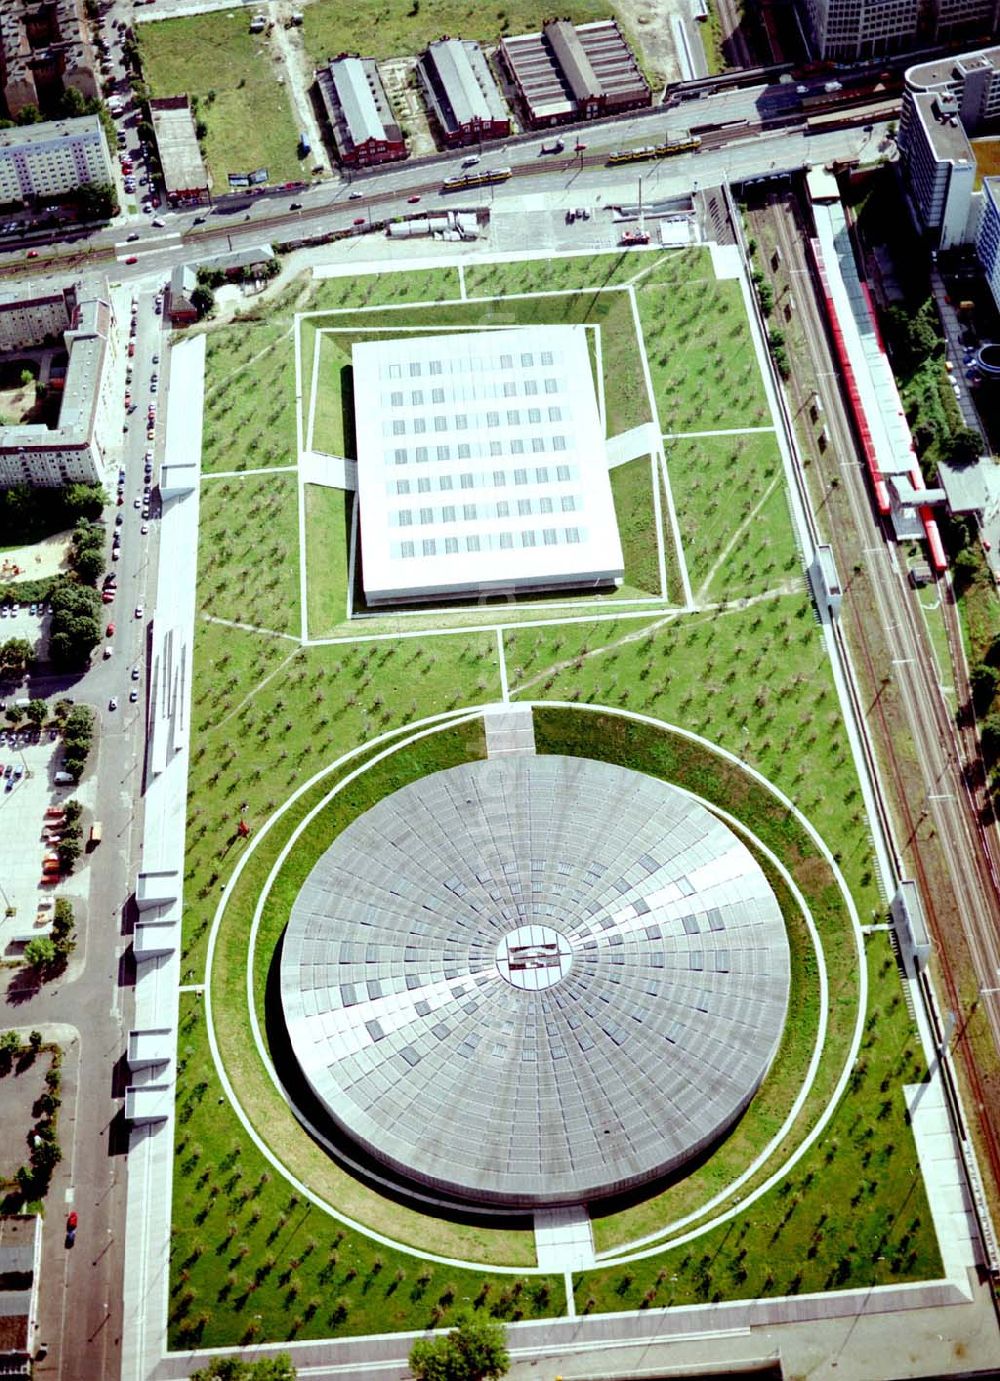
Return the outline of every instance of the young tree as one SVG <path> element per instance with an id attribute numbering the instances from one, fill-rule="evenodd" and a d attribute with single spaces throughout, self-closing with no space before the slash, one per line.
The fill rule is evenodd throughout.
<path id="1" fill-rule="evenodd" d="M 30 941 L 24 949 L 24 958 L 28 964 L 41 969 L 55 962 L 57 955 L 57 949 L 55 944 L 48 936 L 38 936 Z"/>
<path id="2" fill-rule="evenodd" d="M 409 1365 L 416 1381 L 494 1381 L 506 1375 L 510 1362 L 504 1326 L 492 1319 L 466 1316 L 445 1336 L 417 1340 L 410 1352 Z"/>

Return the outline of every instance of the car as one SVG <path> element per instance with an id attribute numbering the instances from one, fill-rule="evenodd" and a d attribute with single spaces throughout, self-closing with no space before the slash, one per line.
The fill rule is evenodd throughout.
<path id="1" fill-rule="evenodd" d="M 138 261 L 137 256 L 133 254 L 125 258 L 124 263 L 127 265 L 135 265 Z M 130 343 L 129 350 L 129 355 L 134 356 L 134 344 Z"/>
<path id="2" fill-rule="evenodd" d="M 35 615 L 37 611 L 37 606 L 35 603 L 31 603 L 29 607 L 29 615 Z"/>
<path id="3" fill-rule="evenodd" d="M 144 607 L 141 603 L 135 606 L 135 618 L 140 619 L 143 617 Z"/>
<path id="4" fill-rule="evenodd" d="M 298 202 L 291 202 L 289 206 L 289 211 L 296 211 L 302 209 L 302 204 Z"/>
<path id="5" fill-rule="evenodd" d="M 134 688 L 130 690 L 129 697 L 130 703 L 136 703 L 138 699 L 138 690 Z"/>
<path id="6" fill-rule="evenodd" d="M 124 496 L 120 491 L 117 495 L 116 500 L 117 505 L 119 506 L 123 505 L 124 501 Z"/>
<path id="7" fill-rule="evenodd" d="M 158 353 L 154 353 L 151 358 L 151 361 L 154 365 L 160 363 L 160 357 Z"/>
<path id="8" fill-rule="evenodd" d="M 105 604 L 109 604 L 113 602 L 115 597 L 115 590 L 108 588 L 102 594 L 102 600 Z"/>
<path id="9" fill-rule="evenodd" d="M 358 226 L 363 226 L 366 222 L 364 217 L 359 217 L 354 219 L 353 225 Z"/>
<path id="10" fill-rule="evenodd" d="M 141 515 L 142 520 L 145 521 L 149 519 L 150 513 L 148 508 L 143 508 Z"/>
<path id="11" fill-rule="evenodd" d="M 13 769 L 13 765 L 8 764 L 5 769 L 3 775 L 7 778 L 11 777 Z"/>
<path id="12" fill-rule="evenodd" d="M 133 508 L 137 509 L 141 508 L 141 498 L 137 496 L 133 501 Z"/>
<path id="13" fill-rule="evenodd" d="M 480 155 L 470 155 L 462 160 L 461 167 L 466 168 L 477 165 L 480 161 Z"/>
<path id="14" fill-rule="evenodd" d="M 148 465 L 152 464 L 153 458 L 153 450 L 147 449 L 144 455 L 144 463 Z"/>
<path id="15" fill-rule="evenodd" d="M 150 385 L 150 389 L 151 393 L 157 393 L 158 385 L 156 381 L 152 381 Z"/>
<path id="16" fill-rule="evenodd" d="M 421 199 L 419 195 L 413 195 L 408 198 L 408 203 L 413 204 L 418 203 Z"/>
<path id="17" fill-rule="evenodd" d="M 193 220 L 192 224 L 197 225 L 204 224 L 207 219 L 203 216 L 196 216 Z"/>
<path id="18" fill-rule="evenodd" d="M 147 430 L 147 440 L 152 441 L 155 437 L 155 429 L 151 425 Z"/>
<path id="19" fill-rule="evenodd" d="M 155 370 L 151 374 L 151 383 L 158 383 L 158 374 Z"/>
<path id="20" fill-rule="evenodd" d="M 131 678 L 133 681 L 137 681 L 140 675 L 140 671 L 138 666 L 133 666 L 131 670 Z"/>
<path id="21" fill-rule="evenodd" d="M 353 200 L 357 200 L 363 198 L 364 194 L 362 191 L 355 190 L 350 193 L 348 199 Z"/>
<path id="22" fill-rule="evenodd" d="M 148 178 L 144 175 L 138 179 L 140 186 L 148 186 Z"/>
<path id="23" fill-rule="evenodd" d="M 124 396 L 124 404 L 127 409 L 131 403 L 131 396 L 129 392 L 126 392 Z"/>
<path id="24" fill-rule="evenodd" d="M 140 531 L 142 535 L 147 535 L 149 531 L 148 523 L 143 522 L 141 526 Z"/>
<path id="25" fill-rule="evenodd" d="M 106 636 L 110 638 L 114 636 L 115 632 L 115 626 L 114 622 L 109 622 L 106 629 Z"/>
<path id="26" fill-rule="evenodd" d="M 118 706 L 118 702 L 117 697 L 112 696 L 109 700 L 108 705 L 109 711 L 113 711 L 117 710 Z"/>
<path id="27" fill-rule="evenodd" d="M 112 560 L 115 561 L 119 560 L 120 556 L 120 548 L 114 548 L 112 552 Z"/>
<path id="28" fill-rule="evenodd" d="M 29 259 L 33 259 L 38 257 L 38 251 L 34 249 L 28 249 L 26 257 Z"/>
<path id="29" fill-rule="evenodd" d="M 129 341 L 128 355 L 131 359 L 135 354 L 135 346 L 134 341 Z M 137 257 L 133 255 L 124 262 L 129 263 L 133 263 L 137 262 Z"/>
<path id="30" fill-rule="evenodd" d="M 120 527 L 123 523 L 124 519 L 122 514 L 118 513 L 116 516 L 115 523 L 116 527 Z"/>
<path id="31" fill-rule="evenodd" d="M 151 225 L 157 228 L 165 228 L 165 222 L 162 218 L 157 216 L 152 219 Z"/>
<path id="32" fill-rule="evenodd" d="M 153 208 L 151 204 L 145 201 L 142 206 L 143 214 L 152 215 L 153 213 Z"/>

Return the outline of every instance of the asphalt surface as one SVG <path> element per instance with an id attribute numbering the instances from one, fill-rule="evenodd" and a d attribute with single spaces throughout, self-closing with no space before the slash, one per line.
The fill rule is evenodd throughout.
<path id="1" fill-rule="evenodd" d="M 121 1109 L 127 1075 L 124 1063 L 134 972 L 130 957 L 131 904 L 141 810 L 140 788 L 145 718 L 145 656 L 148 615 L 137 621 L 133 610 L 143 603 L 155 564 L 156 522 L 144 538 L 132 499 L 142 492 L 145 411 L 152 354 L 163 350 L 162 318 L 154 314 L 152 293 L 140 296 L 133 394 L 140 402 L 122 439 L 127 480 L 123 507 L 108 509 L 108 568 L 117 570 L 120 582 L 115 601 L 104 609 L 116 626 L 112 658 L 96 657 L 90 669 L 73 682 L 35 679 L 31 693 L 50 694 L 58 690 L 94 707 L 98 724 L 89 772 L 98 774 L 95 815 L 104 823 L 104 842 L 77 867 L 89 874 L 89 904 L 77 908 L 78 946 L 63 976 L 39 989 L 26 988 L 18 972 L 6 990 L 5 1025 L 52 1027 L 66 1048 L 59 1130 L 64 1157 L 53 1178 L 43 1239 L 41 1306 L 36 1344 L 48 1344 L 34 1375 L 70 1381 L 119 1375 L 127 1133 Z M 110 546 L 115 512 L 124 514 L 121 560 L 111 563 Z M 74 1247 L 64 1246 L 62 1216 L 73 1208 L 80 1217 Z M 139 681 L 130 680 L 133 665 L 141 667 Z M 138 702 L 128 702 L 131 688 L 139 689 Z M 119 701 L 115 712 L 108 708 L 112 696 Z"/>

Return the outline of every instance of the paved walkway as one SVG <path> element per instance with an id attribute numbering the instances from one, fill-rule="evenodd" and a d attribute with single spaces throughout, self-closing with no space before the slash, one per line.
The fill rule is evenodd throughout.
<path id="1" fill-rule="evenodd" d="M 534 1229 L 538 1268 L 561 1272 L 594 1268 L 595 1254 L 591 1220 L 587 1209 L 581 1205 L 560 1207 L 536 1212 L 534 1219 Z"/>
<path id="2" fill-rule="evenodd" d="M 606 449 L 609 470 L 634 459 L 656 454 L 662 449 L 660 437 L 653 423 L 644 423 L 608 439 Z"/>
<path id="3" fill-rule="evenodd" d="M 484 717 L 487 757 L 491 758 L 515 755 L 535 755 L 535 745 L 532 711 L 530 707 L 501 703 L 487 708 Z"/>
<path id="4" fill-rule="evenodd" d="M 350 491 L 355 491 L 357 487 L 357 466 L 356 461 L 308 449 L 300 454 L 298 466 L 299 484 L 313 484 Z"/>

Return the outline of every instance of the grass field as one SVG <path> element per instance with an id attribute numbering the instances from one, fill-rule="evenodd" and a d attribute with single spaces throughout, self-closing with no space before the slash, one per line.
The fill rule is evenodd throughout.
<path id="1" fill-rule="evenodd" d="M 144 77 L 154 97 L 187 94 L 197 101 L 197 115 L 208 127 L 202 150 L 217 194 L 228 190 L 227 174 L 266 168 L 273 183 L 298 178 L 308 171 L 312 156 L 303 161 L 298 158 L 298 133 L 285 87 L 278 84 L 263 37 L 249 34 L 247 11 L 238 9 L 138 25 Z"/>
<path id="2" fill-rule="evenodd" d="M 625 561 L 625 583 L 630 587 L 656 595 L 661 593 L 653 487 L 655 480 L 649 456 L 636 459 L 610 470 L 610 479 Z"/>
<path id="3" fill-rule="evenodd" d="M 278 849 L 334 780 L 307 783 L 341 754 L 429 714 L 499 698 L 496 631 L 464 632 L 461 624 L 522 617 L 507 606 L 343 622 L 346 580 L 345 495 L 311 486 L 305 492 L 309 634 L 350 638 L 426 628 L 446 635 L 300 647 L 296 478 L 292 474 L 209 479 L 203 486 L 198 609 L 260 631 L 202 619 L 197 626 L 184 933 L 185 982 L 204 979 L 208 930 L 223 886 L 247 846 L 235 833 L 237 798 L 254 832 L 296 788 L 304 791 L 249 861 L 226 907 L 212 979 L 213 1013 L 225 1064 L 253 1121 L 306 1180 L 345 1213 L 435 1252 L 520 1266 L 533 1260 L 533 1242 L 520 1224 L 501 1229 L 439 1219 L 379 1195 L 332 1162 L 289 1115 L 250 1044 L 245 983 L 250 919 Z M 882 914 L 867 828 L 826 654 L 799 569 L 774 435 L 764 433 L 667 441 L 667 461 L 693 587 L 706 608 L 627 619 L 595 600 L 585 622 L 539 600 L 530 627 L 507 626 L 502 642 L 512 695 L 628 707 L 691 728 L 755 765 L 795 801 L 836 854 L 863 921 Z M 268 320 L 210 331 L 207 470 L 241 469 L 241 437 L 252 429 L 257 452 L 275 465 L 294 443 L 291 307 L 337 313 L 301 320 L 303 388 L 308 399 L 318 329 L 347 328 L 322 340 L 314 442 L 317 449 L 350 453 L 338 379 L 359 326 L 427 325 L 428 329 L 584 320 L 600 327 L 610 435 L 651 417 L 636 347 L 633 300 L 644 329 L 660 424 L 666 433 L 769 424 L 738 287 L 714 281 L 704 250 L 478 267 L 465 274 L 469 295 L 561 290 L 566 296 L 457 303 L 458 276 L 450 270 L 289 285 Z M 261 1162 L 230 1108 L 219 1104 L 198 997 L 184 995 L 170 1337 L 175 1344 L 320 1336 L 446 1323 L 464 1298 L 505 1318 L 561 1311 L 561 1285 L 497 1278 L 485 1292 L 478 1273 L 425 1268 L 404 1253 L 380 1248 L 293 1198 L 281 1175 Z M 591 1311 L 919 1278 L 940 1269 L 899 1085 L 925 1075 L 885 936 L 869 940 L 870 998 L 864 1049 L 845 1100 L 790 1182 L 690 1247 L 576 1280 L 577 1309 Z M 829 870 L 786 810 L 748 790 L 744 774 L 684 750 L 656 748 L 656 770 L 732 807 L 782 857 L 806 895 L 823 938 L 831 984 L 828 1046 L 793 1138 L 805 1134 L 842 1067 L 855 1025 L 859 989 L 853 933 Z M 729 1139 L 686 1179 L 630 1206 L 610 1205 L 594 1224 L 598 1246 L 609 1247 L 658 1229 L 725 1187 L 779 1125 L 809 1056 L 818 1000 L 814 965 L 781 883 L 776 880 L 801 974 L 785 1044 L 766 1086 Z M 280 1055 L 280 1027 L 268 1002 L 268 966 L 303 869 L 348 816 L 416 772 L 482 752 L 480 729 L 452 730 L 410 758 L 362 777 L 312 824 L 265 905 L 253 976 L 258 1009 Z M 638 459 L 611 472 L 626 558 L 626 593 L 659 593 L 649 460 Z M 616 720 L 583 738 L 535 712 L 539 747 L 608 756 L 650 750 Z M 668 586 L 676 599 L 677 572 L 668 541 Z M 628 278 L 629 291 L 586 292 Z"/>
<path id="4" fill-rule="evenodd" d="M 922 1081 L 927 1071 L 896 979 L 884 1005 L 871 1007 L 863 1050 L 846 1096 L 822 1137 L 786 1179 L 743 1214 L 687 1245 L 626 1265 L 573 1276 L 578 1310 L 586 1313 L 853 1288 L 937 1277 L 942 1267 L 922 1181 L 912 1170 L 917 1161 L 900 1085 Z M 886 937 L 879 933 L 867 941 L 870 975 L 895 978 L 895 963 Z"/>
<path id="5" fill-rule="evenodd" d="M 666 457 L 692 587 L 702 599 L 756 595 L 779 584 L 800 565 L 789 520 L 781 461 L 773 432 L 735 436 L 675 440 L 665 443 Z"/>
<path id="6" fill-rule="evenodd" d="M 434 0 L 434 4 L 413 4 L 411 0 L 377 0 L 349 13 L 337 0 L 319 0 L 305 7 L 303 33 L 307 49 L 316 64 L 344 52 L 362 52 L 380 59 L 419 53 L 429 42 L 445 33 L 492 44 L 505 35 L 536 31 L 544 14 L 533 0 L 508 0 L 501 9 L 484 7 L 471 0 Z M 560 15 L 579 23 L 612 15 L 614 6 L 602 0 L 575 0 L 558 11 Z"/>
<path id="7" fill-rule="evenodd" d="M 216 328 L 209 334 L 206 352 L 206 380 L 202 469 L 206 472 L 254 469 L 294 464 L 296 459 L 295 400 L 293 343 L 290 325 L 241 323 L 234 326 Z"/>
<path id="8" fill-rule="evenodd" d="M 204 485 L 201 493 L 202 519 L 199 543 L 198 611 L 210 617 L 251 624 L 275 632 L 299 635 L 298 511 L 295 475 L 280 473 L 217 479 Z"/>
<path id="9" fill-rule="evenodd" d="M 308 484 L 305 488 L 305 512 L 307 567 L 307 623 L 310 637 L 322 637 L 343 620 L 346 606 L 349 546 L 348 524 L 350 509 L 344 491 Z"/>

